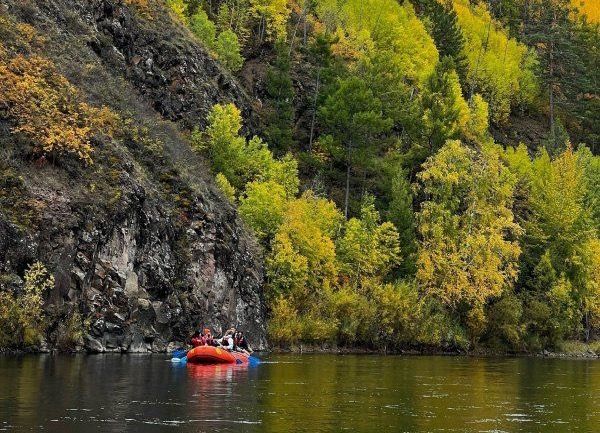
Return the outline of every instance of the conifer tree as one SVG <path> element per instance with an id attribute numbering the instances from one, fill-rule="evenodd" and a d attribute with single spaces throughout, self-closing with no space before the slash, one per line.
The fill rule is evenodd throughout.
<path id="1" fill-rule="evenodd" d="M 530 0 L 527 9 L 527 17 L 525 21 L 524 37 L 528 44 L 537 48 L 542 78 L 548 99 L 549 117 L 549 141 L 552 147 L 556 148 L 562 144 L 558 139 L 560 133 L 557 122 L 557 108 L 567 108 L 574 100 L 579 88 L 582 84 L 578 78 L 583 67 L 582 61 L 577 52 L 577 43 L 575 39 L 574 25 L 570 17 L 573 12 L 569 0 Z"/>
<path id="2" fill-rule="evenodd" d="M 456 70 L 464 87 L 466 81 L 466 77 L 468 64 L 464 51 L 465 41 L 458 20 L 457 15 L 452 6 L 452 2 L 448 1 L 442 2 L 438 0 L 415 0 L 416 5 L 421 11 L 430 21 L 430 26 L 429 31 L 435 42 L 437 48 L 441 57 L 449 57 L 453 59 Z"/>
<path id="3" fill-rule="evenodd" d="M 268 71 L 266 81 L 266 88 L 269 99 L 267 118 L 267 125 L 265 129 L 265 136 L 270 145 L 272 150 L 277 154 L 284 153 L 290 149 L 293 143 L 293 132 L 294 110 L 293 104 L 294 92 L 293 84 L 290 75 L 290 54 L 285 43 L 281 40 L 276 43 L 276 51 L 277 55 L 275 60 Z"/>
<path id="4" fill-rule="evenodd" d="M 353 168 L 369 159 L 367 155 L 374 153 L 382 142 L 377 140 L 378 136 L 392 127 L 392 121 L 383 115 L 381 100 L 376 97 L 368 86 L 366 82 L 356 77 L 351 77 L 340 81 L 337 91 L 330 95 L 321 109 L 321 117 L 331 133 L 334 139 L 331 151 L 334 157 L 343 162 L 346 170 L 344 209 L 344 216 L 348 218 L 351 182 Z"/>

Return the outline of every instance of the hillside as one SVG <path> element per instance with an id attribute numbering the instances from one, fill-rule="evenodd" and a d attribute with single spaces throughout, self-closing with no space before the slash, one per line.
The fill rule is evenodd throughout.
<path id="1" fill-rule="evenodd" d="M 2 65 L 22 78 L 23 84 L 15 83 L 15 91 L 28 80 L 37 84 L 25 98 L 41 109 L 4 117 L 0 123 L 1 163 L 0 264 L 3 290 L 19 290 L 27 265 L 39 260 L 52 272 L 55 282 L 44 296 L 45 322 L 42 347 L 85 348 L 94 351 L 162 351 L 170 341 L 183 341 L 197 326 L 211 326 L 217 330 L 235 324 L 247 330 L 258 347 L 265 345 L 264 309 L 262 295 L 262 266 L 255 242 L 241 224 L 234 210 L 215 187 L 204 160 L 192 152 L 178 125 L 201 125 L 214 102 L 232 101 L 250 113 L 250 101 L 236 83 L 163 9 L 161 15 L 146 18 L 118 1 L 3 2 L 1 11 Z M 104 107 L 112 120 L 99 126 L 87 125 L 91 160 L 79 160 L 68 150 L 45 153 L 39 149 L 37 131 L 14 133 L 19 116 L 30 116 L 29 122 L 55 122 L 43 135 L 71 126 L 57 118 L 44 118 L 43 108 L 57 100 L 59 116 L 68 109 L 60 104 L 63 99 L 73 100 L 72 116 L 99 116 L 77 108 L 77 104 L 89 104 L 87 111 Z M 9 330 L 3 327 L 0 339 L 10 339 Z M 69 139 L 60 136 L 58 146 Z"/>
<path id="2" fill-rule="evenodd" d="M 570 0 L 437 1 L 337 0 L 69 0 L 5 1 L 0 12 L 0 144 L 3 151 L 0 204 L 0 346 L 123 351 L 162 351 L 183 341 L 197 326 L 209 326 L 217 332 L 232 325 L 245 330 L 256 347 L 309 345 L 387 350 L 492 350 L 519 352 L 561 348 L 565 341 L 596 339 L 600 330 L 600 164 L 599 95 L 600 27 L 574 9 Z"/>

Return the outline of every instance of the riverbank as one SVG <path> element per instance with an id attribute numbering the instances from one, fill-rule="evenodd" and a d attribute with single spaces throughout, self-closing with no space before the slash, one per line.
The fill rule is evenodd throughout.
<path id="1" fill-rule="evenodd" d="M 528 357 L 551 358 L 578 359 L 600 359 L 600 341 L 585 343 L 577 341 L 569 341 L 562 344 L 560 350 L 555 350 L 551 351 L 546 349 L 538 352 L 514 351 L 505 351 L 487 348 L 481 348 L 469 351 L 451 350 L 444 350 L 432 348 L 393 350 L 361 348 L 362 347 L 341 347 L 325 345 L 295 345 L 287 347 L 273 347 L 269 350 L 273 353 L 305 353 L 309 354 L 324 353 L 345 355 L 350 354 L 398 355 L 415 356 L 461 356 L 484 357 Z"/>
<path id="2" fill-rule="evenodd" d="M 576 341 L 569 341 L 562 344 L 559 350 L 552 351 L 545 349 L 539 352 L 513 351 L 505 351 L 487 348 L 481 348 L 469 351 L 451 350 L 444 350 L 437 348 L 390 350 L 366 348 L 362 347 L 341 347 L 330 345 L 307 345 L 303 344 L 284 347 L 276 346 L 256 353 L 286 354 L 284 353 L 301 354 L 373 355 L 435 356 L 497 357 L 527 357 L 550 358 L 579 359 L 600 359 L 600 340 L 588 343 Z M 96 354 L 100 352 L 89 352 L 82 348 L 68 352 L 31 347 L 24 349 L 14 349 L 0 348 L 0 355 L 13 355 L 59 353 L 79 353 Z M 140 354 L 167 354 L 170 350 L 137 352 L 121 351 L 109 351 L 100 353 L 107 353 L 126 354 L 131 353 Z M 169 346 L 174 348 L 175 344 Z"/>

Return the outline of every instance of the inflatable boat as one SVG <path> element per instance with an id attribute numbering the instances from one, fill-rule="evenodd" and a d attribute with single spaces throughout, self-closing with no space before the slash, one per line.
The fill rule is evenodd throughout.
<path id="1" fill-rule="evenodd" d="M 210 346 L 197 346 L 189 351 L 187 354 L 187 362 L 191 363 L 208 364 L 244 364 L 249 362 L 249 355 L 239 352 L 230 352 L 221 348 Z"/>

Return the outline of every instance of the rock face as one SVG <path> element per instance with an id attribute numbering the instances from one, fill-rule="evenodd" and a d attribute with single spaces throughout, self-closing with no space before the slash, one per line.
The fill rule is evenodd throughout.
<path id="1" fill-rule="evenodd" d="M 78 345 L 90 352 L 160 352 L 183 342 L 197 327 L 211 327 L 216 334 L 231 326 L 245 330 L 255 348 L 266 348 L 265 310 L 262 293 L 263 275 L 260 250 L 239 219 L 236 212 L 214 186 L 208 167 L 189 147 L 176 126 L 163 120 L 178 121 L 180 126 L 201 125 L 213 103 L 233 100 L 251 118 L 251 106 L 238 84 L 165 13 L 148 19 L 119 0 L 46 0 L 37 2 L 6 0 L 0 12 L 16 22 L 27 22 L 47 38 L 45 52 L 92 103 L 102 103 L 149 126 L 149 138 L 159 140 L 165 148 L 157 162 L 143 145 L 132 139 L 94 142 L 98 149 L 94 168 L 72 170 L 51 166 L 37 167 L 17 152 L 10 155 L 7 162 L 23 180 L 22 192 L 28 203 L 35 203 L 36 217 L 28 227 L 0 208 L 0 290 L 17 290 L 28 264 L 40 259 L 55 276 L 55 289 L 47 295 L 45 308 L 51 321 L 43 347 L 59 347 L 63 323 L 77 311 L 82 319 L 83 335 Z M 118 179 L 111 188 L 105 187 L 92 172 Z M 11 140 L 9 129 L 0 117 L 0 142 Z M 102 159 L 100 151 L 112 156 Z"/>
<path id="2" fill-rule="evenodd" d="M 215 102 L 225 98 L 235 102 L 247 123 L 252 124 L 253 116 L 249 100 L 241 86 L 210 57 L 204 49 L 182 37 L 187 31 L 178 24 L 172 22 L 164 11 L 154 10 L 155 16 L 150 20 L 143 20 L 121 1 L 113 0 L 96 1 L 89 9 L 91 13 L 88 17 L 89 23 L 97 29 L 99 35 L 90 42 L 90 46 L 104 61 L 123 71 L 126 75 L 152 103 L 155 110 L 170 120 L 183 121 L 187 127 L 204 126 L 206 114 Z M 171 26 L 164 26 L 165 21 L 171 22 Z"/>

